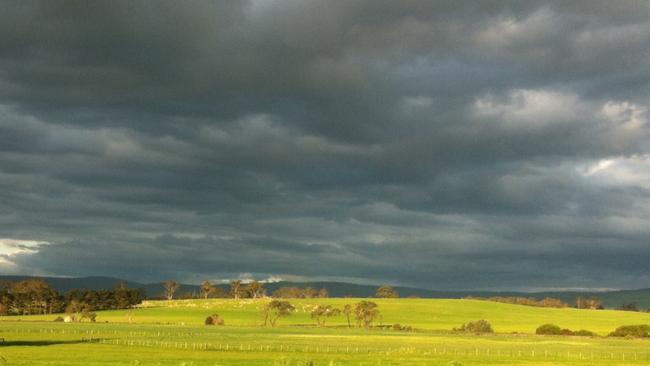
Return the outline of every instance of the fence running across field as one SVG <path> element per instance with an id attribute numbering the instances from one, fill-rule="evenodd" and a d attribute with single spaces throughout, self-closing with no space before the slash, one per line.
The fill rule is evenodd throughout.
<path id="1" fill-rule="evenodd" d="M 574 360 L 604 360 L 650 361 L 650 351 L 642 353 L 636 352 L 598 352 L 588 351 L 584 352 L 568 351 L 564 352 L 543 350 L 506 350 L 483 348 L 458 348 L 436 347 L 432 348 L 416 347 L 381 348 L 369 347 L 347 346 L 305 346 L 269 345 L 234 343 L 204 343 L 157 341 L 133 339 L 99 339 L 100 343 L 124 346 L 151 347 L 169 348 L 199 351 L 257 352 L 303 353 L 362 354 L 382 355 L 401 354 L 465 357 L 485 357 L 523 359 Z"/>
<path id="2" fill-rule="evenodd" d="M 435 345 L 428 345 L 393 347 L 373 347 L 350 344 L 346 345 L 336 344 L 324 344 L 318 345 L 245 343 L 237 342 L 195 342 L 175 340 L 171 341 L 163 338 L 190 338 L 212 336 L 219 337 L 218 333 L 178 331 L 135 331 L 99 329 L 93 330 L 41 328 L 24 328 L 0 332 L 18 334 L 25 333 L 48 334 L 73 337 L 83 342 L 129 347 L 147 347 L 199 351 L 226 352 L 262 352 L 285 353 L 359 354 L 367 354 L 375 356 L 388 356 L 398 354 L 405 354 L 417 356 L 433 356 L 461 358 L 484 358 L 529 360 L 569 360 L 573 361 L 588 360 L 637 361 L 645 363 L 650 362 L 650 349 L 646 352 L 618 352 L 579 350 L 562 351 L 539 348 L 516 349 L 514 346 L 507 349 Z"/>

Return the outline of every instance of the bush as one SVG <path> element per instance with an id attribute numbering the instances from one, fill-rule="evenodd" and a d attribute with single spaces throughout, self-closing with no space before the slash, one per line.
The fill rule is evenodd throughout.
<path id="1" fill-rule="evenodd" d="M 459 328 L 453 330 L 473 333 L 492 333 L 494 332 L 489 322 L 481 319 L 477 321 L 471 322 L 464 324 Z"/>
<path id="2" fill-rule="evenodd" d="M 629 325 L 625 326 L 620 326 L 614 331 L 609 334 L 609 336 L 614 337 L 628 337 L 641 338 L 650 336 L 650 325 Z"/>
<path id="3" fill-rule="evenodd" d="M 595 333 L 588 330 L 573 331 L 569 329 L 563 329 L 558 326 L 554 324 L 546 324 L 539 326 L 536 330 L 536 334 L 541 335 L 555 335 L 578 336 L 595 336 Z"/>
<path id="4" fill-rule="evenodd" d="M 558 326 L 554 324 L 546 324 L 542 325 L 537 328 L 535 333 L 539 335 L 561 335 L 563 334 L 562 329 Z"/>
<path id="5" fill-rule="evenodd" d="M 392 329 L 396 331 L 411 331 L 414 329 L 410 326 L 406 325 L 402 325 L 398 323 L 394 324 L 393 323 Z"/>
<path id="6" fill-rule="evenodd" d="M 594 332 L 587 330 L 582 329 L 574 332 L 573 331 L 573 335 L 578 336 L 587 336 L 592 337 L 597 335 Z"/>
<path id="7" fill-rule="evenodd" d="M 53 320 L 55 321 L 53 322 L 64 322 L 64 318 L 60 316 L 59 316 Z"/>
<path id="8" fill-rule="evenodd" d="M 204 324 L 207 325 L 212 325 L 221 326 L 225 324 L 223 319 L 217 314 L 212 314 L 205 319 Z"/>

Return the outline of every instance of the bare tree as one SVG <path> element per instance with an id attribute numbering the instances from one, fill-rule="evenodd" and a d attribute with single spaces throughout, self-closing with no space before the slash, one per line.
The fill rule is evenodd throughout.
<path id="1" fill-rule="evenodd" d="M 351 324 L 350 317 L 353 313 L 353 306 L 350 304 L 346 304 L 343 308 L 342 313 L 346 316 L 348 327 L 351 328 Z"/>
<path id="2" fill-rule="evenodd" d="M 166 296 L 167 300 L 172 300 L 174 296 L 175 293 L 179 290 L 181 285 L 177 281 L 171 280 L 169 280 L 164 283 L 165 294 L 165 298 Z"/>
<path id="3" fill-rule="evenodd" d="M 204 299 L 207 299 L 212 293 L 216 292 L 216 288 L 213 284 L 208 281 L 204 281 L 202 285 L 201 286 L 201 294 Z"/>
<path id="4" fill-rule="evenodd" d="M 259 282 L 254 280 L 247 285 L 246 289 L 250 296 L 254 298 L 260 298 L 264 296 L 264 288 L 263 284 Z"/>
<path id="5" fill-rule="evenodd" d="M 242 284 L 240 280 L 232 280 L 230 284 L 230 293 L 233 298 L 238 299 L 239 299 L 241 290 L 241 284 Z"/>

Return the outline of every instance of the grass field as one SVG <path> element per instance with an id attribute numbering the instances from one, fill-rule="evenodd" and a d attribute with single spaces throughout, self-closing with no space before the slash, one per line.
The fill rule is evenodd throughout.
<path id="1" fill-rule="evenodd" d="M 418 329 L 412 332 L 349 329 L 344 315 L 330 319 L 325 328 L 316 327 L 309 315 L 310 309 L 319 304 L 343 305 L 360 299 L 325 299 L 291 300 L 297 310 L 295 314 L 280 321 L 277 328 L 261 328 L 260 309 L 266 301 L 213 299 L 145 302 L 142 307 L 131 311 L 110 311 L 98 313 L 97 323 L 65 324 L 52 322 L 55 316 L 0 317 L 0 336 L 6 340 L 0 348 L 0 365 L 286 365 L 463 365 L 641 365 L 650 364 L 650 340 L 618 339 L 599 337 L 554 337 L 533 335 L 535 328 L 544 323 L 553 323 L 570 329 L 588 329 L 604 336 L 619 325 L 650 324 L 650 314 L 628 312 L 538 308 L 470 300 L 444 300 L 412 299 L 376 300 L 383 315 L 380 323 L 409 325 Z M 498 334 L 480 336 L 451 333 L 451 329 L 463 323 L 486 318 Z M 225 327 L 209 327 L 202 325 L 206 315 L 217 312 L 227 321 Z"/>

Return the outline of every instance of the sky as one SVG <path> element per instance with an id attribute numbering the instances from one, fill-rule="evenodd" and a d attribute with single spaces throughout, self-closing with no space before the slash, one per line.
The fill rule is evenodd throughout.
<path id="1" fill-rule="evenodd" d="M 358 0 L 294 1 L 12 1 L 0 3 L 0 274 L 72 276 L 103 275 L 150 282 L 172 279 L 193 283 L 239 278 L 342 281 L 413 286 L 435 289 L 499 289 L 650 288 L 650 1 L 418 1 Z"/>

